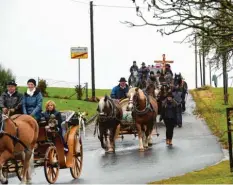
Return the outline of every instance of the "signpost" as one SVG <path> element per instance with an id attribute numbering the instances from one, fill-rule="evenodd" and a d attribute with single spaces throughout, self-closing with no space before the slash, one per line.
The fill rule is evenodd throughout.
<path id="1" fill-rule="evenodd" d="M 71 47 L 71 59 L 79 59 L 78 61 L 79 71 L 78 69 L 79 73 L 79 89 L 80 87 L 80 59 L 87 59 L 88 57 L 88 48 L 86 47 Z"/>
<path id="2" fill-rule="evenodd" d="M 165 54 L 162 55 L 163 59 L 161 60 L 156 60 L 153 62 L 162 64 L 163 73 L 165 73 L 165 65 L 168 63 L 172 63 L 175 61 L 166 61 L 166 57 Z"/>
<path id="3" fill-rule="evenodd" d="M 229 153 L 230 170 L 232 173 L 233 171 L 233 157 L 232 144 L 232 140 L 233 124 L 233 108 L 228 108 L 226 109 L 227 111 L 227 121 L 228 137 Z"/>

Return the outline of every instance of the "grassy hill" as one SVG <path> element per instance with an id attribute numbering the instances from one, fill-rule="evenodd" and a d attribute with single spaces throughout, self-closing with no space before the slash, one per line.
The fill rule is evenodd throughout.
<path id="1" fill-rule="evenodd" d="M 46 98 L 43 98 L 43 111 L 45 103 L 49 100 L 53 100 L 56 103 L 58 111 L 59 110 L 72 110 L 77 111 L 79 107 L 81 110 L 82 111 L 86 111 L 89 113 L 88 117 L 90 117 L 96 114 L 97 103 L 92 102 L 82 101 L 76 99 L 76 95 L 72 96 L 74 94 L 75 92 L 74 88 L 64 88 L 50 87 L 46 89 L 50 97 Z M 106 95 L 104 94 L 110 95 L 111 90 L 105 89 L 97 89 L 96 92 L 96 96 L 99 97 Z M 18 87 L 18 91 L 22 93 L 23 93 L 26 91 L 26 87 Z M 71 99 L 63 99 L 57 97 L 70 97 L 72 95 Z M 91 90 L 88 90 L 88 97 L 91 97 Z M 85 99 L 85 95 L 84 94 L 83 99 Z M 56 97 L 58 98 L 53 98 Z"/>

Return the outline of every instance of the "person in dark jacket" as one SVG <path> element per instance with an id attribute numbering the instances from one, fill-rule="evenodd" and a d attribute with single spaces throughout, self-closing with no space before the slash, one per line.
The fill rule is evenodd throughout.
<path id="1" fill-rule="evenodd" d="M 45 109 L 46 111 L 42 113 L 42 117 L 45 118 L 46 122 L 50 122 L 49 121 L 51 117 L 51 115 L 54 115 L 56 120 L 57 120 L 58 124 L 59 131 L 58 132 L 60 135 L 62 139 L 64 146 L 64 150 L 67 151 L 68 151 L 68 147 L 65 141 L 64 142 L 64 138 L 62 132 L 63 128 L 62 127 L 62 117 L 60 112 L 56 110 L 56 105 L 54 101 L 50 100 L 45 104 Z"/>
<path id="2" fill-rule="evenodd" d="M 14 80 L 7 82 L 7 91 L 3 92 L 0 98 L 0 107 L 3 114 L 8 114 L 8 111 L 10 116 L 11 116 L 15 114 L 22 114 L 22 99 L 23 95 L 16 90 L 17 85 Z"/>
<path id="3" fill-rule="evenodd" d="M 29 79 L 27 83 L 28 87 L 27 92 L 25 92 L 23 99 L 22 107 L 23 109 L 23 113 L 29 115 L 30 115 L 36 119 L 38 121 L 40 120 L 41 116 L 42 108 L 42 104 L 43 98 L 41 93 L 39 89 L 37 88 L 36 87 L 36 81 L 33 79 Z"/>
<path id="4" fill-rule="evenodd" d="M 165 74 L 168 73 L 170 73 L 173 78 L 173 72 L 172 72 L 170 64 L 166 64 L 165 67 Z"/>
<path id="5" fill-rule="evenodd" d="M 173 96 L 171 92 L 170 91 L 167 95 L 167 97 L 162 104 L 161 116 L 160 120 L 162 120 L 163 119 L 166 126 L 166 144 L 168 145 L 172 145 L 172 140 L 173 136 L 174 126 L 176 125 L 177 119 L 177 103 L 174 101 Z"/>
<path id="6" fill-rule="evenodd" d="M 180 91 L 178 86 L 177 85 L 174 89 L 173 94 L 175 102 L 176 100 L 178 112 L 177 113 L 177 125 L 178 127 L 182 127 L 182 92 Z"/>
<path id="7" fill-rule="evenodd" d="M 133 61 L 133 64 L 130 68 L 130 75 L 128 81 L 130 85 L 131 83 L 131 76 L 132 76 L 134 71 L 140 72 L 139 71 L 139 69 L 136 63 L 136 61 Z"/>
<path id="8" fill-rule="evenodd" d="M 111 98 L 120 100 L 121 99 L 127 98 L 127 94 L 129 90 L 129 86 L 125 83 L 127 82 L 125 78 L 123 77 L 122 77 L 119 82 L 120 82 L 119 85 L 118 85 L 113 88 L 110 97 L 111 95 Z"/>

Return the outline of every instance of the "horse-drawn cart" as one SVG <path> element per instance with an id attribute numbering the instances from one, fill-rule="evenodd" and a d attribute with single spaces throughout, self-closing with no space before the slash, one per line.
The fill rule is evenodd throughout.
<path id="1" fill-rule="evenodd" d="M 82 142 L 80 134 L 80 128 L 78 119 L 76 116 L 74 111 L 64 111 L 60 113 L 62 114 L 63 122 L 67 127 L 67 131 L 64 139 L 68 146 L 68 152 L 64 152 L 64 144 L 62 138 L 58 132 L 59 131 L 47 130 L 47 123 L 43 122 L 39 123 L 39 136 L 37 141 L 37 145 L 34 152 L 34 167 L 44 166 L 44 172 L 46 179 L 50 184 L 55 183 L 58 177 L 59 173 L 59 169 L 70 168 L 70 171 L 73 178 L 78 178 L 81 173 L 83 161 L 83 153 Z M 16 172 L 18 178 L 21 182 L 22 177 L 23 161 L 20 156 L 7 162 L 4 166 L 3 171 L 4 176 L 7 177 L 9 173 Z"/>

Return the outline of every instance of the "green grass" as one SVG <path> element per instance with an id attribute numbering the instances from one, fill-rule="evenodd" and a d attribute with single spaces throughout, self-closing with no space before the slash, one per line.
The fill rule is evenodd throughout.
<path id="1" fill-rule="evenodd" d="M 222 144 L 224 148 L 228 148 L 228 140 L 226 130 L 227 132 L 227 128 L 226 109 L 228 107 L 233 107 L 233 88 L 229 88 L 229 103 L 228 105 L 224 105 L 223 93 L 223 89 L 221 88 L 211 88 L 207 90 L 195 90 L 191 91 L 191 95 L 192 94 L 197 106 L 196 108 L 196 112 L 202 116 L 205 120 L 207 124 L 213 133 L 215 135 L 219 137 L 219 140 Z"/>
<path id="2" fill-rule="evenodd" d="M 49 87 L 48 86 L 47 91 L 50 97 L 58 96 L 63 97 L 67 96 L 68 97 L 72 96 L 71 99 L 76 99 L 75 93 L 75 89 L 73 88 L 69 88 L 53 87 Z M 110 95 L 111 91 L 110 89 L 96 89 L 96 97 L 100 97 L 106 95 L 104 94 Z M 26 87 L 18 87 L 18 89 L 20 92 L 24 92 L 26 91 Z M 92 92 L 91 89 L 88 89 L 88 97 L 91 97 L 92 96 Z M 83 96 L 83 99 L 85 99 L 85 93 Z"/>
<path id="3" fill-rule="evenodd" d="M 74 95 L 71 99 L 67 99 L 49 98 L 43 98 L 43 109 L 44 111 L 45 103 L 49 100 L 53 100 L 56 104 L 58 110 L 72 110 L 77 111 L 79 107 L 81 111 L 87 111 L 88 113 L 88 118 L 96 114 L 97 104 L 98 103 L 83 101 L 77 100 L 75 96 Z M 62 88 L 51 87 L 47 88 L 48 95 L 53 97 L 56 96 L 62 96 L 62 97 L 66 96 L 70 96 L 75 93 L 74 88 Z M 107 93 L 109 96 L 111 91 L 112 90 L 104 89 L 97 89 L 96 92 L 96 96 L 99 97 L 103 96 Z M 26 87 L 18 87 L 18 91 L 22 93 L 23 93 L 26 91 Z M 88 90 L 89 95 L 87 96 L 91 97 L 91 90 Z M 85 96 L 83 96 L 83 99 L 85 99 Z"/>
<path id="4" fill-rule="evenodd" d="M 191 172 L 192 173 L 188 173 L 182 176 L 175 177 L 165 180 L 157 181 L 149 183 L 152 184 L 232 184 L 233 182 L 233 174 L 230 173 L 229 162 L 230 161 L 224 161 L 214 166 L 208 167 L 203 170 Z"/>
<path id="5" fill-rule="evenodd" d="M 219 140 L 222 144 L 224 148 L 228 148 L 227 135 L 226 130 L 227 132 L 226 107 L 233 107 L 233 88 L 229 88 L 229 104 L 224 106 L 223 89 L 221 88 L 206 88 L 206 90 L 192 90 L 191 93 L 196 103 L 196 108 L 195 112 L 201 117 L 203 117 L 211 130 L 215 135 L 219 137 Z M 230 173 L 229 161 L 225 161 L 214 166 L 208 167 L 202 170 L 189 173 L 185 174 L 185 175 L 150 183 L 153 184 L 233 184 L 233 173 Z"/>

